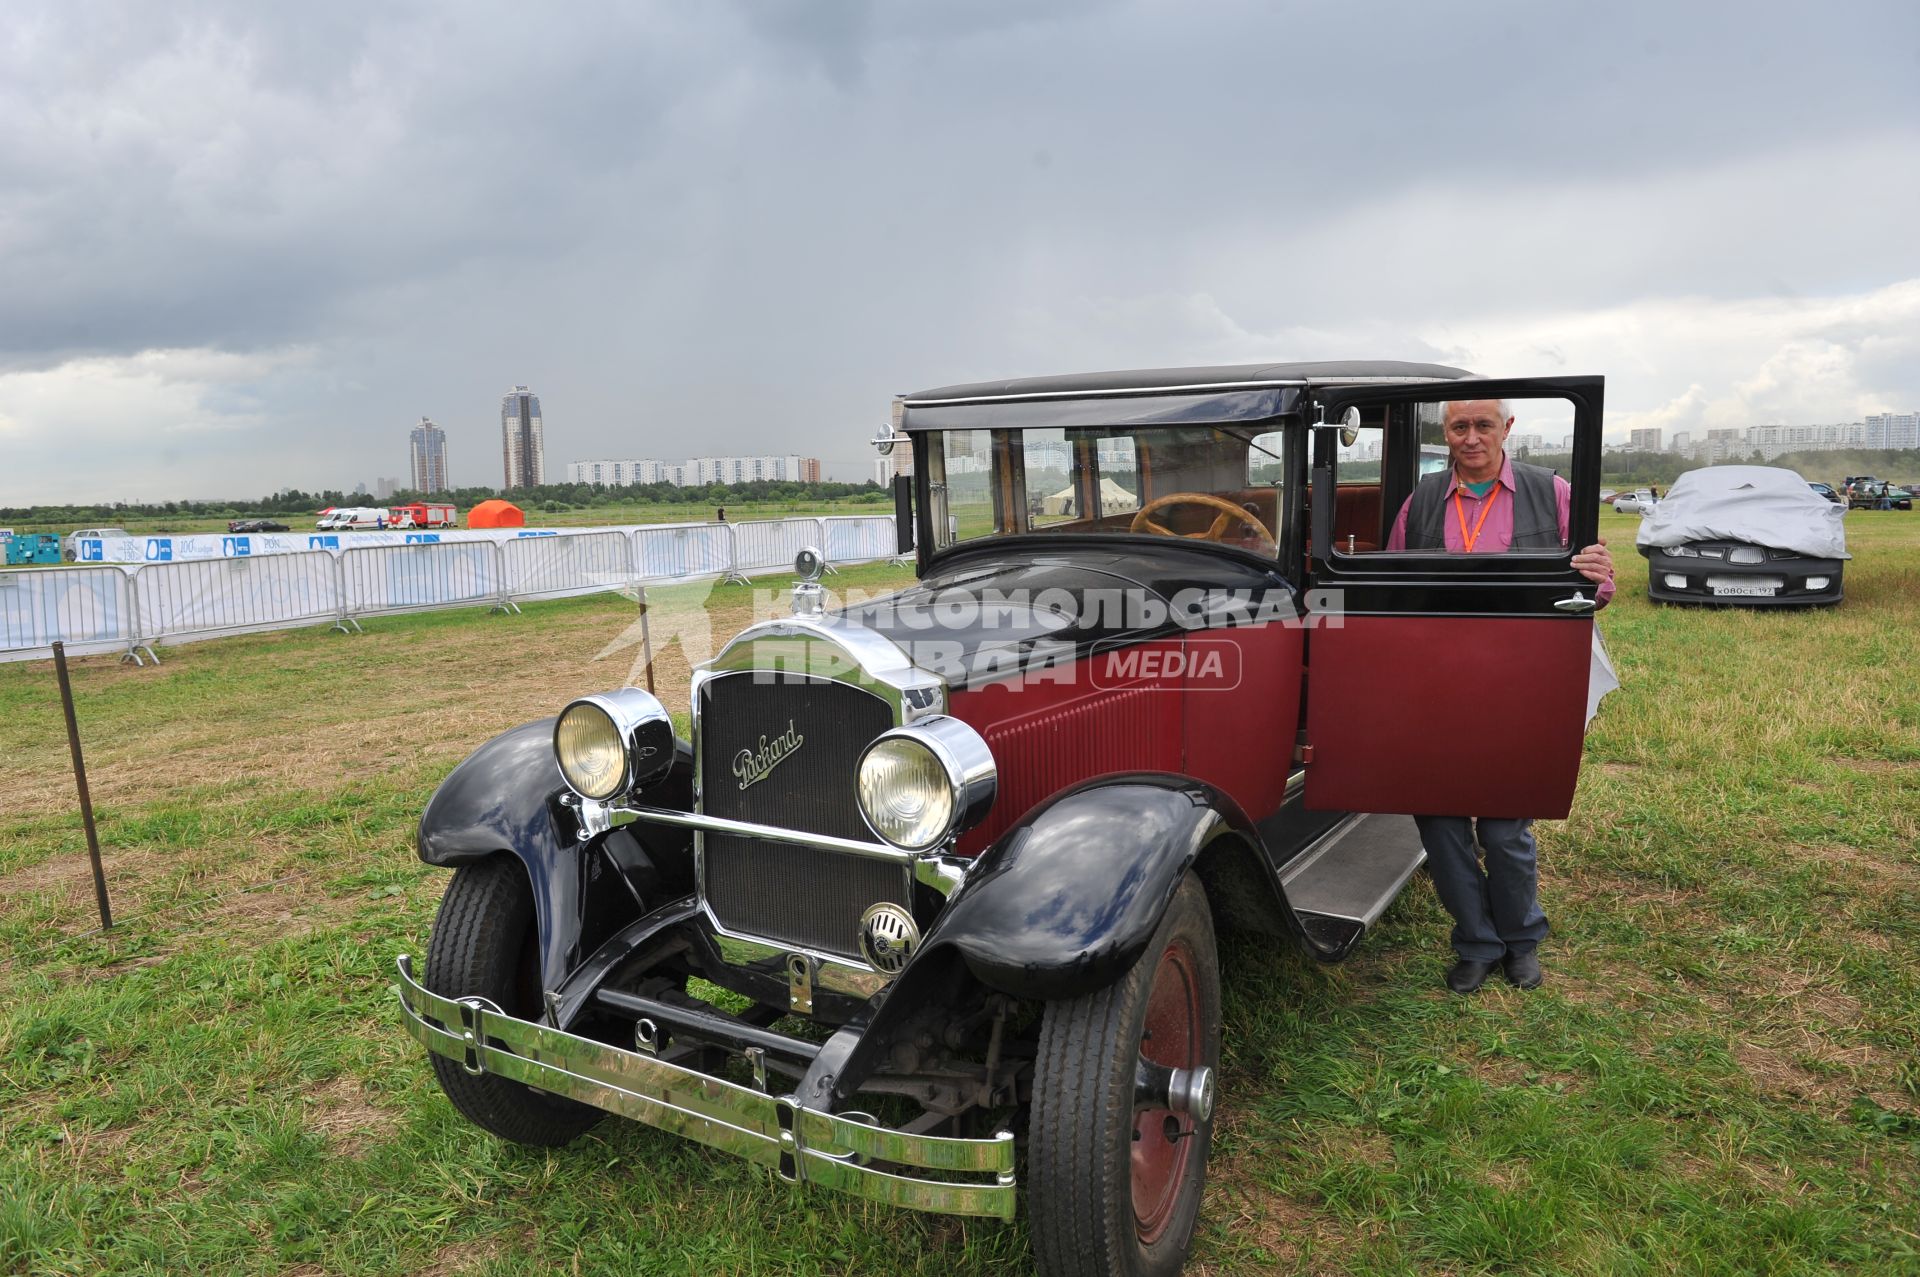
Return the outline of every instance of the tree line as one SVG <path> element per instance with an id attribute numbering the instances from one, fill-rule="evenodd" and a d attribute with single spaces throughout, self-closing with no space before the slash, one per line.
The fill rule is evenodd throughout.
<path id="1" fill-rule="evenodd" d="M 1898 483 L 1903 480 L 1920 480 L 1920 449 L 1896 450 L 1830 450 L 1795 452 L 1766 460 L 1758 453 L 1735 455 L 1720 464 L 1754 464 L 1793 470 L 1810 481 L 1824 481 L 1838 486 L 1845 475 L 1869 474 Z M 1704 467 L 1707 463 L 1669 452 L 1623 451 L 1606 453 L 1602 458 L 1602 485 L 1628 489 L 1656 485 L 1664 489 L 1683 473 Z M 1515 453 L 1517 457 L 1570 478 L 1572 470 L 1570 453 Z"/>
<path id="2" fill-rule="evenodd" d="M 0 522 L 110 523 L 129 516 L 227 518 L 257 515 L 310 516 L 329 506 L 395 506 L 429 501 L 457 506 L 463 513 L 484 500 L 506 499 L 524 509 L 546 513 L 637 504 L 683 504 L 700 507 L 773 502 L 812 503 L 830 501 L 890 503 L 891 493 L 870 481 L 860 483 L 759 480 L 736 484 L 712 484 L 681 487 L 666 482 L 615 487 L 579 483 L 549 484 L 507 491 L 483 487 L 460 488 L 427 495 L 403 488 L 382 502 L 364 493 L 288 488 L 259 499 L 0 507 Z"/>

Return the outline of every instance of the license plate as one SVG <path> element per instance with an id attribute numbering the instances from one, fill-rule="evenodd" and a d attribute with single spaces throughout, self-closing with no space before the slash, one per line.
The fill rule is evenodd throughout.
<path id="1" fill-rule="evenodd" d="M 1715 597 L 1774 597 L 1783 585 L 1781 581 L 1773 579 L 1743 579 L 1709 578 L 1707 583 Z"/>

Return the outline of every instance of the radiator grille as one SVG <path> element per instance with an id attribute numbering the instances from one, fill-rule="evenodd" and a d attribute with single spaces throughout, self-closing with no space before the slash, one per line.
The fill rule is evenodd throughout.
<path id="1" fill-rule="evenodd" d="M 703 687 L 701 722 L 702 806 L 705 814 L 866 841 L 873 840 L 857 809 L 854 768 L 864 747 L 894 724 L 891 707 L 878 696 L 841 682 L 805 677 L 758 682 L 750 673 L 714 678 Z M 910 877 L 898 863 L 711 833 L 704 835 L 703 892 L 714 917 L 728 930 L 859 960 L 858 921 L 867 908 L 881 900 L 910 905 Z M 779 758 L 755 780 L 753 768 L 738 766 L 741 755 Z M 783 736 L 798 744 L 781 753 Z"/>

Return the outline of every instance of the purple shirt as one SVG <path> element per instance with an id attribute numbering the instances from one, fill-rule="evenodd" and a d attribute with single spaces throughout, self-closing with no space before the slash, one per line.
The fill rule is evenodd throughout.
<path id="1" fill-rule="evenodd" d="M 1480 528 L 1471 553 L 1503 553 L 1511 548 L 1516 489 L 1511 460 L 1503 455 L 1501 470 L 1495 485 L 1484 498 L 1477 497 L 1449 470 L 1454 481 L 1449 487 L 1442 515 L 1446 550 L 1453 553 L 1468 553 L 1460 524 L 1461 514 L 1465 516 L 1467 532 Z M 1571 493 L 1569 481 L 1557 475 L 1553 476 L 1558 530 L 1563 544 L 1568 539 Z M 1385 548 L 1389 551 L 1406 550 L 1406 526 L 1411 496 L 1398 513 Z M 1596 603 L 1604 607 L 1614 594 L 1614 581 L 1596 583 Z M 1494 502 L 1491 510 L 1483 509 L 1488 501 Z M 1484 510 L 1485 524 L 1479 521 Z M 1458 513 L 1454 494 L 1458 494 Z"/>

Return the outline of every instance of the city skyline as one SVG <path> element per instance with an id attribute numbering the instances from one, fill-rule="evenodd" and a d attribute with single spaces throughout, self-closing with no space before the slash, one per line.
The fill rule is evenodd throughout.
<path id="1" fill-rule="evenodd" d="M 1479 6 L 1143 5 L 1046 0 L 1020 5 L 689 6 L 589 12 L 540 28 L 538 94 L 502 93 L 527 67 L 526 24 L 485 1 L 428 15 L 405 5 L 309 11 L 193 0 L 164 6 L 19 0 L 0 116 L 0 267 L 0 503 L 130 499 L 346 483 L 397 469 L 394 426 L 428 410 L 449 434 L 452 485 L 498 483 L 492 427 L 500 371 L 564 405 L 553 458 L 800 451 L 841 480 L 867 477 L 892 395 L 944 384 L 1083 371 L 1330 357 L 1442 362 L 1490 376 L 1602 374 L 1614 438 L 1905 413 L 1920 400 L 1920 243 L 1909 212 L 1920 197 L 1920 8 L 1884 0 L 1830 6 L 1670 5 L 1624 0 L 1601 11 L 1494 0 Z M 1436 91 L 1433 78 L 1460 64 L 1499 70 L 1475 93 Z M 1300 200 L 1304 172 L 1335 164 L 1341 177 Z M 907 181 L 935 151 L 953 182 Z M 1276 71 L 1275 50 L 1314 49 Z M 1278 160 L 1249 143 L 1285 138 Z"/>

